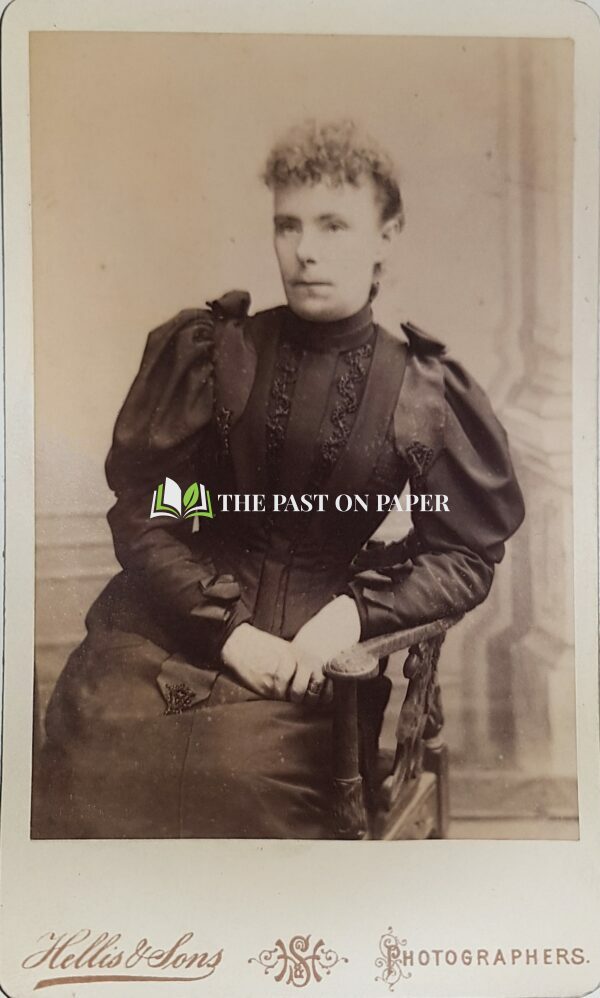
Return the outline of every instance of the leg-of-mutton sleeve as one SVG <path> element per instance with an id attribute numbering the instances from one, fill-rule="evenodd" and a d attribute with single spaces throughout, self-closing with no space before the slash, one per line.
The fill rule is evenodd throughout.
<path id="1" fill-rule="evenodd" d="M 485 393 L 459 364 L 444 356 L 444 347 L 411 325 L 403 326 L 410 340 L 410 356 L 395 418 L 397 452 L 410 471 L 411 493 L 431 495 L 432 510 L 421 512 L 421 502 L 412 511 L 413 529 L 404 543 L 390 545 L 375 569 L 359 571 L 349 586 L 360 614 L 362 639 L 468 611 L 486 599 L 492 583 L 495 565 L 503 558 L 506 540 L 516 531 L 524 518 L 524 503 L 510 457 L 506 433 L 496 417 Z M 447 497 L 447 510 L 443 508 L 443 497 Z"/>
<path id="2" fill-rule="evenodd" d="M 156 612 L 162 623 L 166 623 L 177 637 L 208 660 L 214 660 L 232 629 L 251 617 L 240 598 L 240 586 L 231 575 L 218 575 L 207 547 L 202 542 L 203 526 L 192 542 L 192 520 L 150 517 L 153 490 L 168 476 L 185 489 L 199 474 L 205 474 L 215 453 L 214 413 L 219 391 L 214 372 L 223 356 L 228 364 L 233 354 L 237 373 L 243 368 L 251 380 L 253 367 L 243 337 L 243 321 L 248 310 L 249 295 L 233 292 L 211 304 L 211 309 L 187 309 L 149 334 L 141 365 L 116 422 L 111 448 L 106 461 L 106 477 L 117 501 L 107 514 L 117 559 Z"/>

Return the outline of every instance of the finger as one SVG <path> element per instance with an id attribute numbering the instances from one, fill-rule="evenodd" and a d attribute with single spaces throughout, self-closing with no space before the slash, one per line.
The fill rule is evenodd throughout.
<path id="1" fill-rule="evenodd" d="M 330 704 L 333 700 L 333 680 L 329 677 L 325 679 L 325 681 L 320 700 L 322 704 Z"/>
<path id="2" fill-rule="evenodd" d="M 312 667 L 305 661 L 301 659 L 297 662 L 295 671 L 289 691 L 289 698 L 292 702 L 299 703 L 303 703 L 306 693 L 308 684 L 312 675 Z"/>
<path id="3" fill-rule="evenodd" d="M 328 678 L 322 677 L 319 684 L 320 690 L 317 694 L 316 688 L 313 695 L 311 695 L 310 688 L 310 682 L 307 690 L 307 694 L 304 700 L 304 705 L 310 709 L 318 709 L 329 706 L 333 700 L 333 681 Z"/>
<path id="4" fill-rule="evenodd" d="M 214 577 L 207 585 L 203 587 L 203 595 L 208 596 L 216 600 L 221 600 L 225 602 L 232 601 L 240 596 L 240 587 L 236 580 L 230 574 L 222 574 Z"/>
<path id="5" fill-rule="evenodd" d="M 294 657 L 290 654 L 278 659 L 274 667 L 272 678 L 272 698 L 286 700 L 288 699 L 296 668 L 296 662 Z"/>
<path id="6" fill-rule="evenodd" d="M 306 697 L 313 700 L 317 700 L 321 698 L 325 684 L 324 676 L 314 673 L 311 676 L 306 688 Z"/>
<path id="7" fill-rule="evenodd" d="M 317 707 L 323 702 L 322 699 L 324 695 L 326 684 L 326 680 L 323 674 L 321 666 L 318 670 L 314 670 L 306 687 L 306 692 L 304 702 L 308 707 Z"/>
<path id="8" fill-rule="evenodd" d="M 291 644 L 297 660 L 296 673 L 293 684 L 293 698 L 295 702 L 301 702 L 306 699 L 311 683 L 313 688 L 309 695 L 313 697 L 320 696 L 323 680 L 323 664 L 319 656 L 300 645 Z"/>

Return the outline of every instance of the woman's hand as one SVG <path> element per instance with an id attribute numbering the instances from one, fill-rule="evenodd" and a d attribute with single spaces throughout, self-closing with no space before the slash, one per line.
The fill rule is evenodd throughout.
<path id="1" fill-rule="evenodd" d="M 312 707 L 329 702 L 332 697 L 332 682 L 324 677 L 323 667 L 337 654 L 360 640 L 360 621 L 355 603 L 349 596 L 341 596 L 329 603 L 300 629 L 291 643 L 244 622 L 235 629 L 223 646 L 221 654 L 223 662 L 233 671 L 241 683 L 264 698 L 286 700 Z"/>
<path id="2" fill-rule="evenodd" d="M 241 683 L 264 698 L 284 700 L 288 699 L 289 688 L 296 669 L 297 657 L 290 642 L 263 631 L 247 623 L 243 623 L 236 627 L 223 646 L 221 652 L 222 661 L 233 671 Z"/>
<path id="3" fill-rule="evenodd" d="M 333 659 L 336 655 L 360 641 L 361 624 L 356 604 L 351 597 L 344 595 L 336 598 L 326 605 L 300 628 L 291 644 L 299 644 L 307 651 L 315 655 L 325 664 Z"/>
<path id="4" fill-rule="evenodd" d="M 290 691 L 290 699 L 308 704 L 328 702 L 332 700 L 332 682 L 324 676 L 323 667 L 342 651 L 360 640 L 360 620 L 355 602 L 349 596 L 341 596 L 329 603 L 303 626 L 298 632 L 292 642 L 292 646 L 297 656 L 298 663 Z"/>
<path id="5" fill-rule="evenodd" d="M 296 661 L 296 670 L 289 691 L 289 699 L 296 703 L 302 703 L 309 707 L 331 702 L 333 694 L 332 681 L 326 677 L 323 672 L 324 663 L 321 656 L 304 647 L 294 639 L 291 646 L 295 653 Z"/>

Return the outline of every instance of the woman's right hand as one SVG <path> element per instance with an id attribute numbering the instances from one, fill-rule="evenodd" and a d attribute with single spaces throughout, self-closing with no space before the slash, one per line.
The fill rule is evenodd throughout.
<path id="1" fill-rule="evenodd" d="M 223 663 L 233 671 L 241 683 L 264 698 L 286 700 L 296 668 L 296 654 L 290 642 L 261 630 L 247 623 L 243 623 L 236 627 L 222 647 L 221 654 Z"/>

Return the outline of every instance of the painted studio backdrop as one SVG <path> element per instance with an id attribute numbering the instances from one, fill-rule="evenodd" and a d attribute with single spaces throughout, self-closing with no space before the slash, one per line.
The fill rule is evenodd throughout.
<path id="1" fill-rule="evenodd" d="M 574 838 L 578 837 L 572 616 L 571 321 L 572 57 L 570 42 L 557 40 L 103 33 L 58 33 L 31 35 L 31 108 L 34 272 L 37 550 L 36 655 L 40 716 L 70 651 L 84 636 L 84 618 L 90 604 L 118 568 L 105 516 L 113 501 L 102 472 L 116 415 L 137 369 L 148 332 L 184 307 L 200 306 L 231 288 L 249 289 L 255 311 L 285 300 L 271 244 L 271 202 L 259 176 L 267 150 L 290 124 L 308 117 L 353 117 L 385 145 L 399 164 L 407 221 L 375 304 L 375 318 L 392 330 L 408 319 L 440 339 L 483 385 L 507 431 L 528 514 L 499 569 L 490 598 L 448 635 L 440 664 L 446 739 L 450 749 L 451 838 Z M 383 526 L 388 534 L 406 526 L 398 514 Z M 404 693 L 399 681 L 389 717 Z"/>

